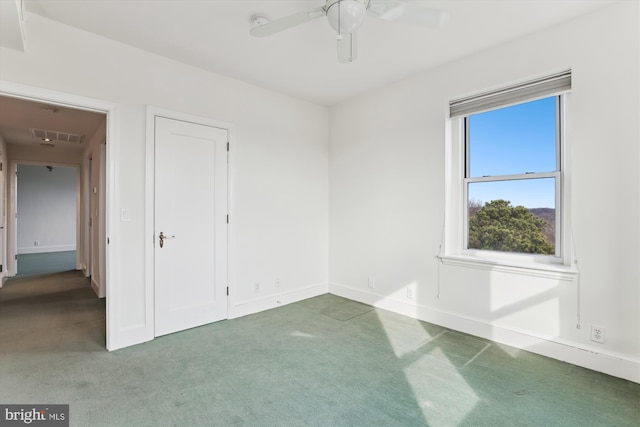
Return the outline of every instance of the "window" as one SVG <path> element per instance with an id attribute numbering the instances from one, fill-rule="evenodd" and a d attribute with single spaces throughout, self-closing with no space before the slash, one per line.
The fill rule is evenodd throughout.
<path id="1" fill-rule="evenodd" d="M 465 248 L 471 250 L 485 250 L 558 256 L 561 245 L 559 241 L 561 223 L 558 219 L 561 205 L 556 198 L 561 194 L 560 135 L 560 96 L 555 96 L 464 117 L 465 143 L 465 174 L 464 178 L 465 222 Z"/>
<path id="2" fill-rule="evenodd" d="M 564 126 L 568 91 L 571 86 L 571 70 L 557 74 L 450 102 L 451 130 L 449 145 L 447 208 L 445 223 L 445 256 L 507 264 L 511 261 L 533 265 L 568 264 L 567 240 L 568 194 L 565 184 L 567 176 Z"/>

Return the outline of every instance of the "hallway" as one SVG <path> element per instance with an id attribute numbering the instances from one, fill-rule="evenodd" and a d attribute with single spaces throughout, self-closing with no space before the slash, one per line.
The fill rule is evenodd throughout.
<path id="1" fill-rule="evenodd" d="M 2 384 L 2 392 L 12 388 L 8 383 L 12 377 L 8 374 L 24 364 L 31 365 L 43 360 L 51 353 L 66 352 L 69 360 L 76 352 L 105 350 L 105 301 L 97 298 L 87 279 L 80 271 L 70 271 L 13 279 L 8 280 L 0 291 L 0 343 L 0 357 L 3 361 L 0 365 L 0 375 L 3 379 Z"/>
<path id="2" fill-rule="evenodd" d="M 37 275 L 50 274 L 72 270 L 75 270 L 76 258 L 76 250 L 72 251 L 49 252 L 41 253 L 36 253 L 18 254 L 17 262 L 18 268 L 17 275 L 12 279 L 24 278 Z"/>

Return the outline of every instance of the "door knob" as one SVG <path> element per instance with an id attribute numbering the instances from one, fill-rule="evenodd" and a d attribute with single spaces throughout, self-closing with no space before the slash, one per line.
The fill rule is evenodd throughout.
<path id="1" fill-rule="evenodd" d="M 162 231 L 161 231 L 159 235 L 159 244 L 160 248 L 163 248 L 165 238 L 166 239 L 172 239 L 176 237 L 174 235 L 168 236 L 164 235 Z"/>

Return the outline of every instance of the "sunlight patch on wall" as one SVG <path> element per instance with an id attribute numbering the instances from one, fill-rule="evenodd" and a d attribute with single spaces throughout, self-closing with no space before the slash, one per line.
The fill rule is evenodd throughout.
<path id="1" fill-rule="evenodd" d="M 540 334 L 557 337 L 560 333 L 560 297 L 561 291 L 560 286 L 557 282 L 532 278 L 515 281 L 504 280 L 504 276 L 499 273 L 492 273 L 490 288 L 490 315 L 493 324 L 498 325 L 507 323 L 513 327 L 532 330 Z"/>

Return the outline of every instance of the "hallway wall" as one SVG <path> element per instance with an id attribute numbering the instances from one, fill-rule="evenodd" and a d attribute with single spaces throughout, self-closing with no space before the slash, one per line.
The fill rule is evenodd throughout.
<path id="1" fill-rule="evenodd" d="M 7 176 L 8 162 L 6 142 L 1 134 L 0 136 L 0 218 L 0 264 L 3 268 L 0 268 L 0 289 L 3 285 L 3 281 L 7 271 L 7 255 L 6 251 L 7 233 L 7 205 L 8 183 Z"/>
<path id="2" fill-rule="evenodd" d="M 18 215 L 17 228 L 18 237 L 17 242 L 18 254 L 42 253 L 47 252 L 72 251 L 76 250 L 77 168 L 53 166 L 50 171 L 46 165 L 36 165 L 18 164 L 18 177 L 17 208 Z"/>

